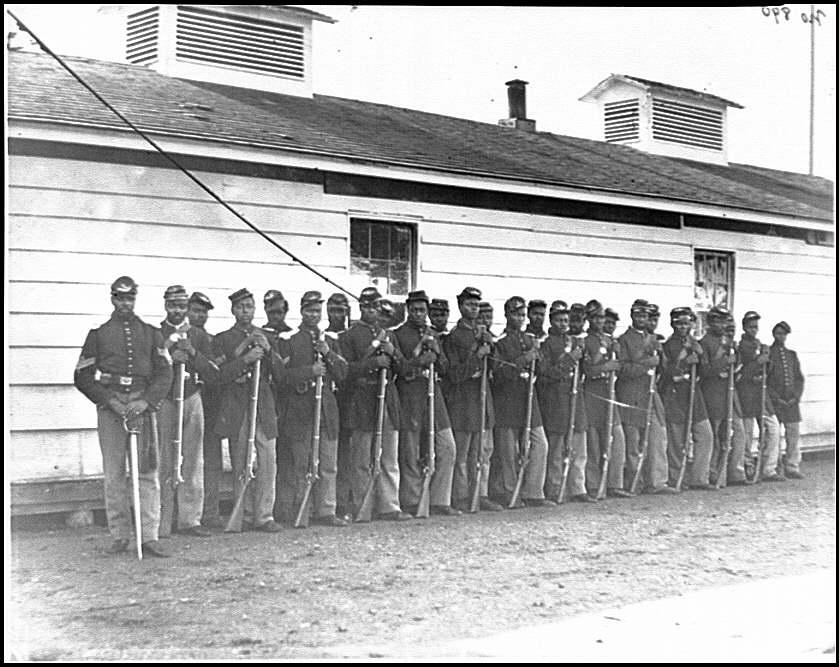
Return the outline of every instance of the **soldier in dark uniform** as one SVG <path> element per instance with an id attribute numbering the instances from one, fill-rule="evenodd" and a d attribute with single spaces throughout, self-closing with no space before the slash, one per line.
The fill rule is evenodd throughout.
<path id="1" fill-rule="evenodd" d="M 350 479 L 351 464 L 349 442 L 350 434 L 345 425 L 347 420 L 346 411 L 346 393 L 342 381 L 336 381 L 335 396 L 338 404 L 339 420 L 339 433 L 337 451 L 336 501 L 337 505 L 336 515 L 345 516 L 351 514 L 350 493 L 351 484 Z M 345 294 L 338 292 L 332 294 L 327 301 L 326 307 L 328 323 L 326 331 L 335 334 L 340 349 L 342 336 L 347 329 L 350 310 L 350 305 Z"/>
<path id="2" fill-rule="evenodd" d="M 763 423 L 761 427 L 761 393 L 763 362 L 768 363 L 770 358 L 769 346 L 760 343 L 757 337 L 760 315 L 754 311 L 749 311 L 743 316 L 742 324 L 744 332 L 740 341 L 738 352 L 742 368 L 736 387 L 743 415 L 743 423 L 747 453 L 746 466 L 748 473 L 752 473 L 758 450 L 754 437 L 754 425 L 764 429 L 765 441 L 760 473 L 762 477 L 770 477 L 775 474 L 780 444 L 780 426 L 767 389 L 763 413 Z"/>
<path id="3" fill-rule="evenodd" d="M 204 415 L 200 386 L 218 383 L 218 367 L 212 360 L 210 336 L 201 328 L 192 327 L 186 319 L 189 298 L 185 289 L 177 284 L 165 289 L 164 304 L 167 315 L 160 328 L 164 343 L 173 361 L 173 370 L 184 363 L 183 416 L 181 451 L 182 461 L 178 461 L 173 441 L 176 436 L 178 407 L 175 400 L 178 378 L 174 371 L 172 385 L 167 396 L 162 402 L 159 413 L 160 449 L 161 516 L 159 536 L 166 537 L 172 532 L 174 519 L 178 532 L 201 537 L 211 536 L 210 531 L 200 525 L 204 501 L 203 459 Z M 183 481 L 177 482 L 180 475 Z"/>
<path id="4" fill-rule="evenodd" d="M 569 313 L 569 319 L 568 334 L 575 337 L 579 337 L 583 336 L 583 331 L 585 323 L 585 308 L 583 304 L 579 303 L 573 303 L 570 308 Z"/>
<path id="5" fill-rule="evenodd" d="M 129 276 L 122 276 L 111 285 L 111 300 L 114 310 L 109 320 L 87 334 L 74 375 L 74 385 L 97 406 L 99 443 L 102 453 L 106 512 L 113 543 L 105 550 L 109 553 L 119 553 L 127 550 L 132 534 L 130 507 L 131 488 L 126 481 L 126 456 L 128 439 L 124 420 L 143 420 L 138 438 L 140 458 L 138 467 L 141 516 L 142 549 L 146 555 L 164 557 L 169 555 L 158 543 L 160 512 L 160 491 L 158 478 L 154 412 L 158 409 L 172 382 L 171 360 L 158 330 L 133 314 L 138 286 Z"/>
<path id="6" fill-rule="evenodd" d="M 607 307 L 604 311 L 603 333 L 613 337 L 616 329 L 617 323 L 620 319 L 618 313 L 614 310 Z"/>
<path id="7" fill-rule="evenodd" d="M 691 433 L 694 445 L 692 463 L 688 463 L 683 482 L 685 486 L 695 489 L 710 490 L 715 488 L 708 483 L 713 443 L 713 432 L 699 385 L 701 360 L 704 354 L 699 342 L 690 334 L 696 316 L 688 306 L 672 309 L 670 314 L 673 333 L 662 346 L 662 370 L 659 388 L 667 419 L 668 439 L 669 479 L 671 486 L 675 486 L 679 475 L 683 457 L 690 392 L 690 380 L 691 366 L 695 367 L 695 383 Z"/>
<path id="8" fill-rule="evenodd" d="M 527 401 L 531 379 L 529 370 L 531 362 L 539 359 L 538 341 L 534 335 L 526 335 L 523 330 L 525 319 L 525 300 L 514 295 L 504 303 L 507 325 L 504 332 L 496 339 L 493 360 L 492 390 L 495 412 L 495 425 L 493 435 L 493 459 L 490 471 L 490 497 L 506 506 L 509 505 L 517 480 L 518 470 L 517 457 L 524 446 L 522 442 L 527 416 Z M 554 502 L 544 498 L 545 469 L 548 445 L 543 427 L 538 398 L 534 385 L 531 408 L 529 462 L 526 469 L 518 506 L 554 506 Z"/>
<path id="9" fill-rule="evenodd" d="M 658 305 L 651 302 L 648 307 L 649 311 L 647 323 L 647 332 L 655 336 L 658 341 L 663 343 L 666 337 L 658 332 L 657 331 L 660 319 L 660 309 Z"/>
<path id="10" fill-rule="evenodd" d="M 799 446 L 799 426 L 801 421 L 800 402 L 804 388 L 804 378 L 796 352 L 786 347 L 786 340 L 792 329 L 784 320 L 774 326 L 772 332 L 774 341 L 770 349 L 770 359 L 767 391 L 777 411 L 779 420 L 783 424 L 786 447 L 782 470 L 776 471 L 790 479 L 803 479 L 799 468 L 801 461 L 801 454 Z"/>
<path id="11" fill-rule="evenodd" d="M 479 312 L 478 323 L 486 327 L 486 331 L 493 335 L 491 329 L 494 317 L 494 310 L 492 306 L 489 302 L 481 301 L 479 304 Z"/>
<path id="12" fill-rule="evenodd" d="M 548 335 L 544 328 L 545 319 L 547 311 L 547 303 L 543 300 L 537 299 L 535 300 L 530 300 L 527 305 L 527 311 L 528 323 L 524 333 L 531 334 L 541 343 Z"/>
<path id="13" fill-rule="evenodd" d="M 491 354 L 492 335 L 479 320 L 481 292 L 477 288 L 467 287 L 457 297 L 461 318 L 443 341 L 443 351 L 449 362 L 449 368 L 444 385 L 445 396 L 456 444 L 456 457 L 452 495 L 453 506 L 467 512 L 470 507 L 471 493 L 475 484 L 479 485 L 480 509 L 487 511 L 501 511 L 502 507 L 488 498 L 489 467 L 492 454 L 492 443 L 491 434 L 494 418 L 492 394 L 489 380 L 487 381 L 484 434 L 480 433 L 481 411 L 480 391 L 483 359 Z M 478 451 L 482 447 L 482 464 L 480 472 L 477 471 Z"/>
<path id="14" fill-rule="evenodd" d="M 316 377 L 322 377 L 320 436 L 318 458 L 317 480 L 313 486 L 311 507 L 317 523 L 334 527 L 349 526 L 349 516 L 336 516 L 336 485 L 339 418 L 337 401 L 334 392 L 335 383 L 346 378 L 347 363 L 339 352 L 337 334 L 328 332 L 322 335 L 318 326 L 321 320 L 323 299 L 319 291 L 307 291 L 301 299 L 301 323 L 297 332 L 284 332 L 280 334 L 279 353 L 286 363 L 281 382 L 284 412 L 280 417 L 280 430 L 289 444 L 292 455 L 293 505 L 295 513 L 303 500 L 306 484 L 306 476 L 311 464 L 314 418 Z"/>
<path id="15" fill-rule="evenodd" d="M 449 316 L 449 305 L 447 300 L 443 299 L 432 299 L 429 308 L 429 319 L 431 327 L 439 334 L 446 334 Z"/>
<path id="16" fill-rule="evenodd" d="M 220 516 L 219 503 L 219 490 L 223 469 L 222 441 L 214 432 L 216 416 L 219 408 L 218 404 L 219 388 L 218 384 L 207 384 L 199 377 L 198 382 L 201 387 L 201 397 L 204 420 L 203 451 L 204 464 L 203 469 L 204 497 L 201 524 L 208 528 L 222 528 L 224 523 Z M 206 331 L 205 326 L 210 310 L 214 308 L 212 302 L 205 294 L 195 291 L 189 298 L 187 317 L 191 327 L 202 330 L 206 334 L 211 350 L 213 336 Z"/>
<path id="17" fill-rule="evenodd" d="M 371 477 L 371 447 L 376 434 L 380 369 L 387 369 L 388 382 L 386 388 L 381 450 L 381 469 L 376 488 L 376 502 L 375 511 L 381 519 L 401 521 L 411 519 L 411 515 L 401 511 L 399 503 L 400 474 L 398 460 L 398 448 L 400 420 L 400 408 L 397 390 L 393 385 L 395 377 L 404 370 L 404 359 L 391 340 L 391 335 L 380 323 L 389 316 L 382 313 L 382 297 L 374 286 L 363 289 L 359 298 L 361 320 L 354 323 L 341 337 L 343 355 L 349 365 L 346 385 L 347 397 L 347 427 L 350 431 L 351 479 L 351 500 L 354 512 L 358 511 Z"/>
<path id="18" fill-rule="evenodd" d="M 629 489 L 638 468 L 638 461 L 647 424 L 647 410 L 650 397 L 650 375 L 654 376 L 660 362 L 660 342 L 647 331 L 648 301 L 637 299 L 631 307 L 632 326 L 619 337 L 621 366 L 616 386 L 617 399 L 626 406 L 620 411 L 626 442 L 627 457 L 626 468 L 626 484 Z M 666 425 L 656 417 L 663 414 L 660 398 L 653 385 L 653 409 L 649 428 L 647 454 L 638 488 L 657 494 L 676 493 L 674 488 L 667 486 L 668 471 Z"/>
<path id="19" fill-rule="evenodd" d="M 293 457 L 290 444 L 278 422 L 277 436 L 275 442 L 276 471 L 275 500 L 273 515 L 275 520 L 281 522 L 290 522 L 293 509 L 295 481 L 293 477 Z M 288 303 L 280 290 L 270 289 L 264 294 L 263 301 L 267 321 L 261 328 L 274 350 L 278 349 L 279 337 L 282 333 L 293 332 L 292 328 L 286 324 L 285 319 L 288 312 Z M 276 383 L 271 386 L 275 402 L 275 411 L 280 421 L 285 410 L 283 401 L 287 395 L 281 391 L 280 386 Z"/>
<path id="20" fill-rule="evenodd" d="M 727 429 L 728 379 L 730 363 L 735 362 L 735 374 L 737 370 L 737 355 L 734 343 L 733 329 L 729 334 L 726 329 L 729 324 L 734 325 L 730 313 L 723 307 L 715 306 L 708 312 L 707 319 L 708 331 L 699 342 L 704 353 L 700 360 L 701 389 L 714 434 L 714 448 L 711 462 L 710 483 L 715 485 L 720 464 L 720 454 Z M 738 395 L 735 388 L 733 399 L 732 425 L 733 435 L 730 445 L 730 462 L 727 467 L 727 484 L 741 485 L 746 484 L 744 462 L 745 437 Z"/>
<path id="21" fill-rule="evenodd" d="M 394 331 L 394 342 L 406 360 L 406 372 L 396 380 L 401 402 L 401 428 L 399 436 L 400 496 L 401 506 L 411 513 L 416 513 L 422 489 L 421 450 L 426 450 L 428 439 L 428 375 L 430 363 L 435 363 L 435 376 L 445 375 L 448 365 L 437 336 L 426 323 L 429 301 L 425 291 L 409 292 L 406 302 L 408 320 Z M 435 469 L 429 487 L 430 511 L 434 514 L 453 516 L 460 515 L 460 511 L 451 507 L 451 496 L 455 451 L 455 443 L 440 383 L 438 378 L 434 393 L 434 437 Z"/>
<path id="22" fill-rule="evenodd" d="M 594 498 L 599 488 L 604 450 L 608 446 L 609 372 L 617 372 L 620 368 L 618 357 L 619 345 L 612 337 L 604 332 L 605 312 L 599 301 L 591 300 L 586 305 L 586 313 L 589 324 L 584 344 L 582 368 L 584 374 L 583 395 L 588 425 L 587 436 L 587 458 L 585 474 L 586 492 Z M 625 498 L 633 495 L 624 490 L 624 472 L 626 445 L 621 420 L 619 406 L 614 405 L 612 419 L 612 443 L 610 452 L 607 485 L 607 496 Z"/>
<path id="23" fill-rule="evenodd" d="M 326 331 L 339 334 L 347 330 L 347 322 L 349 317 L 350 309 L 349 303 L 345 294 L 338 292 L 331 295 L 327 301 L 326 307 L 327 311 L 328 324 Z"/>
<path id="24" fill-rule="evenodd" d="M 260 328 L 275 340 L 280 333 L 294 331 L 285 321 L 288 310 L 288 303 L 285 299 L 281 291 L 273 289 L 266 291 L 263 300 L 267 323 Z"/>
<path id="25" fill-rule="evenodd" d="M 213 354 L 219 367 L 221 392 L 221 407 L 215 427 L 217 436 L 228 438 L 231 462 L 235 478 L 234 495 L 238 494 L 240 481 L 247 459 L 250 401 L 253 365 L 257 358 L 261 360 L 258 392 L 255 440 L 257 470 L 255 479 L 249 484 L 244 507 L 244 525 L 249 524 L 255 529 L 267 532 L 276 532 L 282 528 L 273 519 L 276 478 L 276 456 L 277 418 L 272 384 L 280 379 L 283 365 L 281 359 L 269 341 L 266 333 L 252 325 L 255 308 L 253 295 L 245 287 L 230 295 L 231 309 L 236 321 L 233 327 L 215 336 L 213 340 Z"/>
<path id="26" fill-rule="evenodd" d="M 564 302 L 555 301 L 550 308 L 550 329 L 541 349 L 542 358 L 539 365 L 537 386 L 539 399 L 549 446 L 545 487 L 545 495 L 554 500 L 559 494 L 563 472 L 563 462 L 567 452 L 569 459 L 567 494 L 572 500 L 579 502 L 595 502 L 586 492 L 585 476 L 587 459 L 586 431 L 588 427 L 581 375 L 578 375 L 578 392 L 574 414 L 573 434 L 569 437 L 574 369 L 584 356 L 584 342 L 578 337 L 570 334 L 570 311 Z"/>

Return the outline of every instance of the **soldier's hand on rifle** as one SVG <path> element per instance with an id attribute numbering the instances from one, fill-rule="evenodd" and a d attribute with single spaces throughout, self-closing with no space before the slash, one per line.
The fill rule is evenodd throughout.
<path id="1" fill-rule="evenodd" d="M 438 356 L 441 352 L 440 346 L 436 337 L 431 336 L 427 339 L 426 348 L 427 350 L 433 352 Z"/>
<path id="2" fill-rule="evenodd" d="M 732 364 L 736 362 L 736 354 L 733 350 L 731 351 L 730 351 L 726 358 L 728 364 Z"/>
<path id="3" fill-rule="evenodd" d="M 575 362 L 580 360 L 583 355 L 583 351 L 582 347 L 574 347 L 570 350 L 569 354 Z"/>
<path id="4" fill-rule="evenodd" d="M 264 356 L 264 352 L 263 347 L 257 346 L 252 348 L 246 352 L 243 358 L 245 362 L 249 364 L 253 363 Z"/>
<path id="5" fill-rule="evenodd" d="M 658 355 L 654 353 L 654 354 L 650 356 L 643 359 L 642 365 L 648 368 L 656 368 L 659 364 L 659 360 Z"/>
<path id="6" fill-rule="evenodd" d="M 428 367 L 432 362 L 436 362 L 437 356 L 433 351 L 428 350 L 419 355 L 417 359 L 420 366 L 424 367 Z"/>
<path id="7" fill-rule="evenodd" d="M 179 338 L 175 345 L 175 349 L 183 352 L 190 356 L 193 356 L 197 353 L 191 342 L 188 338 Z"/>
<path id="8" fill-rule="evenodd" d="M 329 347 L 325 340 L 317 340 L 314 346 L 317 353 L 323 356 L 327 355 L 329 351 Z"/>
<path id="9" fill-rule="evenodd" d="M 127 406 L 116 398 L 112 398 L 108 400 L 108 405 L 110 409 L 120 417 L 125 417 L 127 413 Z"/>
<path id="10" fill-rule="evenodd" d="M 694 352 L 689 353 L 685 358 L 685 362 L 690 365 L 693 365 L 698 363 L 699 362 L 699 358 L 697 354 Z"/>
<path id="11" fill-rule="evenodd" d="M 173 362 L 185 364 L 189 361 L 189 354 L 184 350 L 175 349 L 171 355 Z"/>
<path id="12" fill-rule="evenodd" d="M 619 370 L 620 366 L 620 362 L 616 360 L 609 360 L 603 363 L 602 367 L 605 372 L 611 372 Z"/>
<path id="13" fill-rule="evenodd" d="M 268 352 L 270 349 L 270 344 L 266 336 L 262 333 L 258 331 L 254 331 L 251 335 L 251 338 L 254 343 L 261 348 L 264 352 Z"/>
<path id="14" fill-rule="evenodd" d="M 479 346 L 476 352 L 476 356 L 480 359 L 482 359 L 490 354 L 490 350 L 491 350 L 490 346 L 486 343 Z"/>
<path id="15" fill-rule="evenodd" d="M 316 361 L 312 366 L 312 371 L 313 377 L 320 377 L 324 376 L 326 372 L 326 368 L 325 364 L 321 361 Z"/>
<path id="16" fill-rule="evenodd" d="M 767 363 L 769 360 L 769 354 L 768 352 L 764 352 L 762 351 L 756 359 L 757 363 L 762 364 Z"/>
<path id="17" fill-rule="evenodd" d="M 384 368 L 388 368 L 391 363 L 390 357 L 385 354 L 373 356 L 372 358 L 373 364 L 373 368 L 377 368 L 379 369 Z"/>
<path id="18" fill-rule="evenodd" d="M 383 341 L 381 344 L 380 349 L 383 354 L 391 357 L 394 355 L 395 351 L 393 344 L 388 341 Z"/>
<path id="19" fill-rule="evenodd" d="M 130 401 L 127 405 L 126 416 L 130 419 L 140 415 L 147 410 L 148 404 L 145 400 L 141 399 L 136 399 L 138 400 Z"/>

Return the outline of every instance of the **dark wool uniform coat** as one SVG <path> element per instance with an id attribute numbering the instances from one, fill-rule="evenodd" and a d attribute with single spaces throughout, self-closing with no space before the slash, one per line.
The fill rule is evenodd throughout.
<path id="1" fill-rule="evenodd" d="M 344 386 L 346 394 L 346 428 L 350 430 L 375 431 L 378 403 L 379 368 L 373 365 L 373 358 L 377 353 L 377 349 L 371 345 L 380 330 L 362 321 L 356 321 L 340 338 L 342 355 L 348 364 L 347 380 Z M 403 371 L 404 359 L 397 344 L 395 346 L 395 354 L 387 373 L 388 381 L 385 396 L 385 407 L 393 429 L 399 430 L 401 423 L 400 403 L 397 390 L 394 386 L 394 378 Z M 392 343 L 392 332 L 385 330 L 385 334 Z"/>
<path id="2" fill-rule="evenodd" d="M 219 409 L 220 391 L 220 387 L 218 383 L 219 376 L 218 373 L 214 384 L 204 383 L 203 378 L 199 375 L 198 379 L 201 386 L 201 397 L 204 416 L 204 434 L 214 434 L 214 429 Z M 213 335 L 208 333 L 203 327 L 197 327 L 191 326 L 191 329 L 199 329 L 206 335 L 208 343 L 212 363 L 218 368 L 218 364 L 212 352 Z"/>
<path id="3" fill-rule="evenodd" d="M 449 368 L 443 386 L 449 416 L 453 431 L 467 431 L 476 432 L 480 431 L 480 420 L 481 414 L 480 395 L 482 360 L 477 357 L 478 342 L 476 338 L 476 330 L 461 318 L 456 325 L 446 336 L 443 343 L 443 349 L 449 363 Z M 494 424 L 494 411 L 491 384 L 488 377 L 487 384 L 486 413 L 485 428 L 492 428 Z"/>
<path id="4" fill-rule="evenodd" d="M 759 418 L 761 414 L 760 404 L 762 368 L 756 360 L 760 354 L 761 348 L 758 339 L 743 333 L 738 348 L 738 361 L 743 366 L 736 385 L 743 417 L 750 418 Z M 767 389 L 765 410 L 768 415 L 775 414 Z"/>
<path id="5" fill-rule="evenodd" d="M 631 327 L 617 339 L 620 346 L 619 357 L 621 365 L 616 386 L 617 399 L 628 406 L 621 411 L 621 418 L 623 423 L 642 429 L 646 427 L 646 413 L 650 394 L 648 368 L 640 363 L 653 355 L 655 336 Z M 654 410 L 658 410 L 657 399 L 660 406 L 660 398 L 654 393 Z"/>
<path id="6" fill-rule="evenodd" d="M 412 431 L 419 431 L 427 428 L 428 414 L 428 379 L 422 373 L 424 369 L 419 366 L 418 358 L 422 352 L 420 344 L 423 336 L 430 334 L 440 339 L 430 327 L 417 328 L 409 320 L 393 331 L 395 342 L 406 360 L 405 373 L 398 378 L 396 382 L 401 403 L 401 429 Z M 441 345 L 441 352 L 435 363 L 435 373 L 438 379 L 435 385 L 434 398 L 435 432 L 450 428 L 450 422 L 439 377 L 445 376 L 449 365 Z"/>
<path id="7" fill-rule="evenodd" d="M 576 363 L 570 355 L 571 349 L 584 348 L 584 342 L 581 338 L 565 334 L 559 334 L 552 326 L 541 347 L 541 360 L 538 365 L 537 384 L 539 402 L 546 432 L 567 434 L 570 426 L 573 372 Z M 575 411 L 574 432 L 584 432 L 588 424 L 585 401 L 582 389 L 583 381 L 582 374 L 578 381 L 578 392 Z"/>
<path id="8" fill-rule="evenodd" d="M 185 332 L 188 339 L 197 353 L 185 363 L 185 371 L 188 375 L 184 383 L 184 398 L 188 398 L 201 388 L 201 384 L 208 385 L 218 384 L 219 369 L 212 359 L 211 338 L 206 332 L 199 328 L 186 325 L 177 329 L 165 319 L 161 324 L 160 330 L 167 350 L 170 354 L 177 346 L 169 339 L 175 331 Z M 166 398 L 174 400 L 176 389 L 175 385 L 177 380 L 175 372 L 176 364 L 173 363 L 173 382 Z"/>
<path id="9" fill-rule="evenodd" d="M 235 441 L 248 414 L 251 388 L 251 366 L 242 359 L 247 350 L 239 350 L 240 346 L 252 331 L 262 331 L 255 326 L 246 330 L 235 324 L 231 329 L 220 333 L 215 336 L 212 343 L 212 351 L 219 368 L 219 409 L 214 432 L 220 438 L 226 437 Z M 257 421 L 267 438 L 272 439 L 277 437 L 277 418 L 271 385 L 281 380 L 282 368 L 282 361 L 274 348 L 270 352 L 265 354 L 261 361 L 260 378 L 257 403 Z"/>
<path id="10" fill-rule="evenodd" d="M 700 361 L 696 366 L 693 414 L 693 424 L 709 419 L 700 386 L 700 367 L 704 353 L 698 341 L 689 335 L 684 339 L 673 333 L 664 343 L 662 349 L 662 372 L 659 384 L 659 390 L 668 422 L 684 425 L 687 420 L 688 405 L 690 394 L 690 365 L 684 361 L 691 352 L 696 352 Z"/>
<path id="11" fill-rule="evenodd" d="M 127 393 L 142 392 L 140 396 L 154 411 L 158 408 L 171 386 L 173 376 L 170 358 L 160 331 L 133 314 L 123 321 L 115 312 L 109 320 L 96 329 L 90 330 L 85 341 L 74 376 L 75 386 L 89 399 L 97 405 L 106 406 L 110 399 Z M 131 384 L 119 384 L 119 376 L 132 379 Z M 97 379 L 96 370 L 105 375 Z"/>
<path id="12" fill-rule="evenodd" d="M 608 424 L 609 392 L 609 373 L 603 370 L 603 365 L 606 361 L 618 359 L 618 345 L 610 335 L 602 333 L 588 333 L 584 341 L 584 355 L 581 361 L 585 377 L 584 388 L 584 400 L 588 424 L 599 429 L 606 429 Z M 621 419 L 619 406 L 615 406 L 613 413 L 613 423 L 618 423 Z"/>
<path id="13" fill-rule="evenodd" d="M 494 359 L 492 364 L 493 370 L 492 391 L 495 410 L 495 426 L 505 428 L 522 428 L 526 426 L 527 402 L 530 379 L 521 375 L 529 372 L 529 363 L 523 357 L 532 345 L 521 330 L 507 328 L 495 341 Z M 536 387 L 534 386 L 532 403 L 531 428 L 542 427 L 542 421 Z"/>
<path id="14" fill-rule="evenodd" d="M 796 352 L 781 346 L 774 344 L 770 347 L 770 361 L 767 385 L 767 391 L 777 411 L 779 420 L 783 423 L 801 422 L 801 416 L 799 404 L 804 388 L 804 378 Z"/>
<path id="15" fill-rule="evenodd" d="M 711 420 L 718 421 L 726 419 L 729 366 L 726 359 L 728 337 L 718 337 L 709 332 L 699 341 L 704 353 L 701 358 L 700 373 L 702 380 L 700 384 L 708 415 Z M 742 416 L 738 396 L 735 389 L 733 400 L 735 416 Z M 722 338 L 725 338 L 726 344 L 722 344 Z"/>
<path id="16" fill-rule="evenodd" d="M 316 359 L 314 342 L 320 335 L 319 330 L 301 326 L 296 333 L 284 332 L 279 335 L 278 350 L 281 357 L 286 361 L 278 392 L 282 397 L 283 413 L 279 416 L 281 432 L 292 441 L 301 441 L 311 437 L 314 418 L 315 396 L 315 379 L 312 369 Z M 347 363 L 339 351 L 337 335 L 328 333 L 324 336 L 329 349 L 325 359 L 326 373 L 323 377 L 321 417 L 321 425 L 330 439 L 338 439 L 339 415 L 334 386 L 347 377 Z"/>

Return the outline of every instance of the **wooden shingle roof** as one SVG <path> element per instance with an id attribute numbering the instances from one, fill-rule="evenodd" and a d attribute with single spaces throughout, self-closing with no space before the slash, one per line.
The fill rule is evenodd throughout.
<path id="1" fill-rule="evenodd" d="M 484 123 L 373 103 L 322 95 L 306 98 L 168 77 L 143 67 L 68 56 L 67 63 L 112 104 L 143 130 L 168 135 L 341 157 L 354 160 L 576 188 L 699 203 L 707 205 L 823 220 L 833 220 L 833 182 L 826 179 L 744 165 L 720 166 L 648 154 L 630 147 L 548 133 L 515 130 Z M 7 100 L 9 121 L 26 120 L 115 129 L 128 129 L 48 55 L 28 52 L 8 52 Z"/>

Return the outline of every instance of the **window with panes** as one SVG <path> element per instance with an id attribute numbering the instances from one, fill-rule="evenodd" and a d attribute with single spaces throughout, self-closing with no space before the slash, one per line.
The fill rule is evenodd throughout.
<path id="1" fill-rule="evenodd" d="M 734 268 L 734 254 L 730 252 L 696 249 L 694 253 L 694 265 L 695 273 L 694 288 L 695 304 L 694 308 L 697 315 L 697 322 L 694 334 L 700 338 L 706 330 L 705 325 L 708 311 L 715 306 L 723 307 L 733 312 Z"/>

